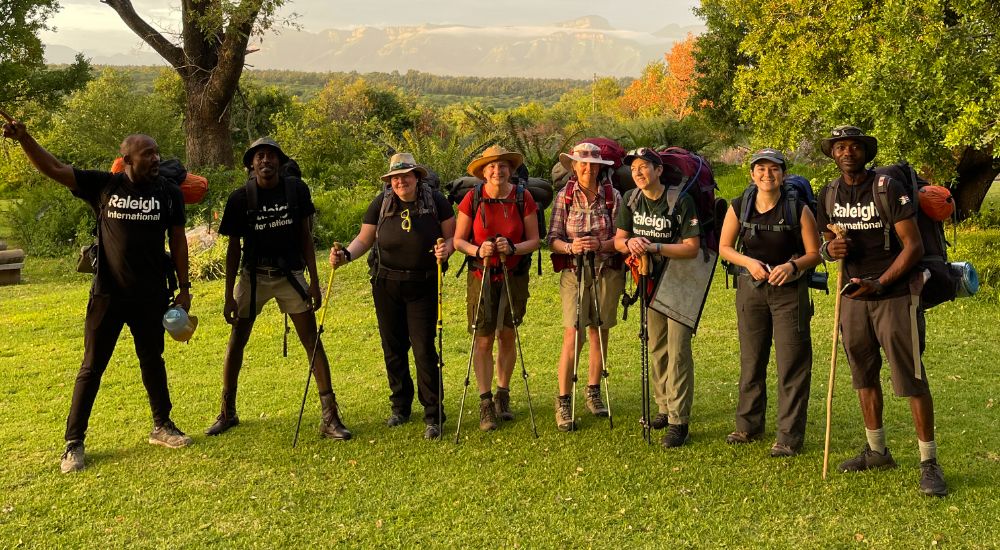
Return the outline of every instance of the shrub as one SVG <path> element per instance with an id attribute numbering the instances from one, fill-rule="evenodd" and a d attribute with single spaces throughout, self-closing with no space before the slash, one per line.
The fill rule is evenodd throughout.
<path id="1" fill-rule="evenodd" d="M 10 228 L 11 239 L 32 255 L 53 257 L 65 254 L 82 243 L 92 241 L 91 232 L 94 226 L 95 218 L 88 204 L 72 195 L 65 189 L 48 181 L 48 185 L 23 188 L 19 199 L 7 210 L 4 224 Z"/>
<path id="2" fill-rule="evenodd" d="M 346 244 L 357 235 L 361 225 L 362 218 L 368 206 L 380 189 L 376 184 L 361 185 L 351 188 L 340 188 L 322 191 L 314 191 L 312 197 L 317 210 L 314 231 L 318 249 L 329 248 L 335 240 Z"/>
<path id="3" fill-rule="evenodd" d="M 189 270 L 191 278 L 197 280 L 213 280 L 225 277 L 225 263 L 228 244 L 228 240 L 220 238 L 215 241 L 212 246 L 196 253 L 191 254 L 189 258 Z"/>

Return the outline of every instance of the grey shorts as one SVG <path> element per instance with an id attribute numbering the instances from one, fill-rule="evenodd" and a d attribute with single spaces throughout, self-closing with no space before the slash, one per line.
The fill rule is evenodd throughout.
<path id="1" fill-rule="evenodd" d="M 257 272 L 256 299 L 256 314 L 259 315 L 264 305 L 273 298 L 278 304 L 281 313 L 294 314 L 303 313 L 311 309 L 310 305 L 292 285 L 292 284 L 283 274 L 269 275 Z M 248 270 L 241 270 L 239 279 L 234 290 L 234 297 L 238 306 L 238 318 L 250 318 L 250 300 L 251 288 Z M 292 271 L 292 276 L 297 280 L 302 289 L 307 289 L 308 285 L 304 277 L 304 270 Z"/>

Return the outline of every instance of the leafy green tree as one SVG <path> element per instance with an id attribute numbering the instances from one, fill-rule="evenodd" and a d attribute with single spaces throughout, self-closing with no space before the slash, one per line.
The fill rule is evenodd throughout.
<path id="1" fill-rule="evenodd" d="M 1000 5 L 993 1 L 897 0 L 888 3 L 862 0 L 833 0 L 821 3 L 796 0 L 704 0 L 703 8 L 721 16 L 717 19 L 708 18 L 710 32 L 731 40 L 740 34 L 733 29 L 745 29 L 737 50 L 749 63 L 736 63 L 732 102 L 740 121 L 747 125 L 755 142 L 792 148 L 804 141 L 816 141 L 837 124 L 851 123 L 862 127 L 880 139 L 879 163 L 888 163 L 904 157 L 916 163 L 924 173 L 939 181 L 951 181 L 961 216 L 977 211 L 1000 167 L 1000 68 Z"/>
<path id="2" fill-rule="evenodd" d="M 47 28 L 46 21 L 58 8 L 57 0 L 4 0 L 0 5 L 0 105 L 10 107 L 32 101 L 50 106 L 66 93 L 80 88 L 90 79 L 90 65 L 79 54 L 73 64 L 65 68 L 47 69 L 44 62 L 44 48 L 38 36 L 39 32 Z"/>

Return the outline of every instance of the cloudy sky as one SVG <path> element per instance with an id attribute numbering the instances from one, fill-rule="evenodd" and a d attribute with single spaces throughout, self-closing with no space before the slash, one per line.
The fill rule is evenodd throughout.
<path id="1" fill-rule="evenodd" d="M 652 32 L 671 24 L 690 25 L 700 23 L 690 10 L 700 2 L 696 0 L 631 0 L 626 2 L 549 0 L 506 0 L 502 1 L 454 0 L 292 0 L 280 12 L 283 17 L 298 14 L 296 21 L 307 31 L 365 26 L 417 25 L 422 23 L 455 24 L 490 27 L 537 25 L 567 20 L 587 15 L 603 16 L 616 29 L 645 32 Z M 44 33 L 42 39 L 47 44 L 60 44 L 88 54 L 126 54 L 141 45 L 139 39 L 124 25 L 111 8 L 95 0 L 61 0 L 62 10 L 49 22 L 56 30 Z M 176 28 L 179 15 L 179 2 L 159 0 L 132 0 L 136 10 L 155 26 L 168 29 Z M 621 9 L 622 4 L 628 6 L 628 11 Z"/>

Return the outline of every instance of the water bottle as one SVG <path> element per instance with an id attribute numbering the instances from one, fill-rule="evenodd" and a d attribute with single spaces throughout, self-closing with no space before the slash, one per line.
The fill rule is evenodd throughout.
<path id="1" fill-rule="evenodd" d="M 193 334 L 197 325 L 197 317 L 189 316 L 185 310 L 177 304 L 169 308 L 164 314 L 162 324 L 166 330 L 174 340 L 181 342 L 187 342 Z"/>

